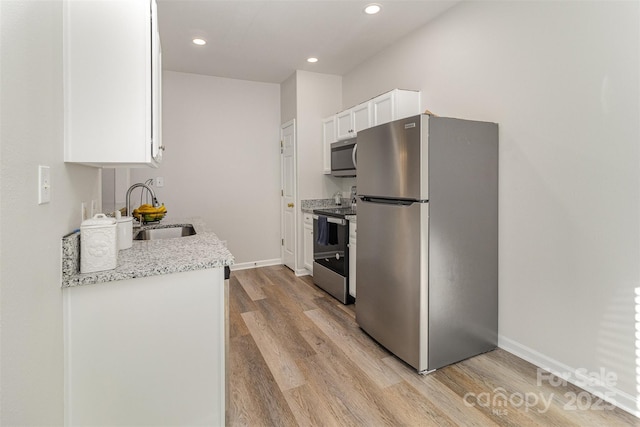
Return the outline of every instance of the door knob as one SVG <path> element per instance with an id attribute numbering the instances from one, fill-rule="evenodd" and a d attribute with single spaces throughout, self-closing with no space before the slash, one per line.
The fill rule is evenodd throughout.
<path id="1" fill-rule="evenodd" d="M 294 206 L 294 204 L 292 203 L 288 203 L 287 206 L 289 208 L 293 208 Z"/>

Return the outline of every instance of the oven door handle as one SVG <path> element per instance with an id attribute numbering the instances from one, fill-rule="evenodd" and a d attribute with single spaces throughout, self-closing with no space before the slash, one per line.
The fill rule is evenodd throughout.
<path id="1" fill-rule="evenodd" d="M 327 222 L 342 225 L 346 225 L 347 223 L 348 222 L 344 219 L 336 218 L 327 216 Z M 313 219 L 317 220 L 318 219 L 318 215 L 313 215 Z"/>

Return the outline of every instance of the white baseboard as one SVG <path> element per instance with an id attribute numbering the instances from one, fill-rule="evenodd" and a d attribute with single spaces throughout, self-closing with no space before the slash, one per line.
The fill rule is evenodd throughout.
<path id="1" fill-rule="evenodd" d="M 311 275 L 312 277 L 312 273 L 308 270 L 305 268 L 301 268 L 303 269 L 298 269 L 294 272 L 296 276 L 301 277 L 299 276 L 304 276 Z"/>
<path id="2" fill-rule="evenodd" d="M 618 389 L 614 386 L 600 385 L 590 385 L 594 382 L 585 374 L 584 368 L 578 369 L 567 365 L 519 343 L 499 334 L 498 343 L 499 347 L 549 372 L 562 378 L 571 383 L 637 417 L 640 417 L 640 399 Z"/>
<path id="3" fill-rule="evenodd" d="M 231 271 L 234 271 L 254 268 L 261 267 L 277 265 L 281 265 L 283 260 L 279 258 L 277 259 L 265 260 L 250 262 L 240 263 L 234 264 L 230 266 Z"/>

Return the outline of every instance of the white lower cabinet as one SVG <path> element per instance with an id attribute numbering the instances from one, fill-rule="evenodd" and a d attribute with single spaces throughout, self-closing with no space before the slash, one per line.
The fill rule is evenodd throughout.
<path id="1" fill-rule="evenodd" d="M 188 425 L 225 425 L 225 314 L 226 298 L 223 267 L 73 287 L 63 289 L 65 341 L 65 426 L 103 425 L 116 426 L 147 425 L 181 426 Z"/>
<path id="2" fill-rule="evenodd" d="M 313 218 L 311 213 L 305 213 L 304 216 L 304 267 L 308 270 L 311 275 L 313 275 L 313 244 L 314 240 L 313 231 Z"/>
<path id="3" fill-rule="evenodd" d="M 356 246 L 357 224 L 356 222 L 350 221 L 349 224 L 349 293 L 352 297 L 356 298 Z"/>

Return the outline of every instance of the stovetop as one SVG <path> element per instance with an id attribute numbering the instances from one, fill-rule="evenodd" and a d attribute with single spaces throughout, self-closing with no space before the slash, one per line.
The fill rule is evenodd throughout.
<path id="1" fill-rule="evenodd" d="M 327 208 L 313 209 L 313 213 L 321 215 L 331 216 L 343 218 L 347 215 L 356 215 L 356 211 L 355 207 L 342 207 L 340 208 Z"/>

